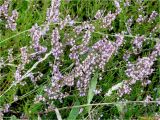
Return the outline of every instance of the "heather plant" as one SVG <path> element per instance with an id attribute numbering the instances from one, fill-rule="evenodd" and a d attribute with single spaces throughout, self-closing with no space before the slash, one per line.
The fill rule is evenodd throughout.
<path id="1" fill-rule="evenodd" d="M 143 119 L 147 117 L 147 119 L 160 119 L 160 113 L 160 54 L 159 23 L 159 1 L 154 0 L 150 1 L 134 0 L 81 0 L 50 0 L 46 1 L 40 0 L 21 0 L 17 1 L 11 0 L 0 1 L 0 26 L 1 28 L 0 51 L 0 119 L 66 119 L 70 120 L 79 119 Z"/>

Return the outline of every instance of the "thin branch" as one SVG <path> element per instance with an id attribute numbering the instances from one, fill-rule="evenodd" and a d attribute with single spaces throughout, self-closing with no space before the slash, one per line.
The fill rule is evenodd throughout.
<path id="1" fill-rule="evenodd" d="M 87 104 L 76 106 L 67 107 L 57 108 L 59 110 L 69 109 L 82 107 L 93 106 L 97 106 L 108 105 L 121 104 L 125 104 L 138 103 L 147 104 L 154 103 L 158 103 L 159 105 L 160 101 L 125 101 L 123 102 L 119 101 L 121 102 L 117 102 L 105 103 L 99 103 L 91 104 Z"/>
<path id="2" fill-rule="evenodd" d="M 79 105 L 77 106 L 70 106 L 59 108 L 51 109 L 45 112 L 40 112 L 40 114 L 42 114 L 54 111 L 56 109 L 60 110 L 58 111 L 62 110 L 76 108 L 86 107 L 91 106 L 97 106 L 110 105 L 125 104 L 142 103 L 140 104 L 154 104 L 152 103 L 159 104 L 160 102 L 160 101 L 125 101 L 121 102 L 123 101 L 119 101 L 117 102 L 103 103 L 88 104 Z"/>
<path id="3" fill-rule="evenodd" d="M 110 36 L 115 37 L 117 35 L 115 34 L 107 34 L 97 31 L 99 32 L 93 32 L 104 36 Z M 153 38 L 145 37 L 145 39 L 150 40 L 151 40 L 151 39 L 156 41 L 160 41 L 160 39 L 158 38 Z M 135 38 L 137 36 L 130 35 L 126 35 L 124 34 L 125 37 Z"/>

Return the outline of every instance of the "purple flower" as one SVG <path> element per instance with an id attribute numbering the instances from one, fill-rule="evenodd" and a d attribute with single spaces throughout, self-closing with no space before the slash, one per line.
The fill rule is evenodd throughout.
<path id="1" fill-rule="evenodd" d="M 157 45 L 156 43 L 155 48 L 158 53 L 159 56 L 160 54 L 160 42 L 157 42 Z"/>
<path id="2" fill-rule="evenodd" d="M 23 47 L 19 50 L 21 50 L 21 60 L 24 65 L 29 62 L 27 50 L 27 47 Z"/>
<path id="3" fill-rule="evenodd" d="M 15 73 L 15 79 L 16 81 L 20 81 L 22 76 L 21 72 L 22 74 L 22 70 L 24 66 L 20 64 L 17 68 L 16 72 Z"/>
<path id="4" fill-rule="evenodd" d="M 62 30 L 68 23 L 71 27 L 74 23 L 74 22 L 75 21 L 71 20 L 70 15 L 67 15 L 65 19 L 64 20 L 60 22 L 60 30 Z"/>
<path id="5" fill-rule="evenodd" d="M 7 19 L 8 15 L 8 14 L 9 0 L 8 2 L 7 0 L 3 2 L 5 3 L 2 4 L 2 6 L 0 6 L 0 17 L 3 16 Z"/>
<path id="6" fill-rule="evenodd" d="M 143 21 L 144 23 L 145 17 L 141 15 L 140 14 L 136 20 L 137 23 L 141 24 Z"/>
<path id="7" fill-rule="evenodd" d="M 86 53 L 86 51 L 87 53 L 89 49 L 88 45 L 91 37 L 91 32 L 90 31 L 86 31 L 84 36 L 83 37 L 82 43 L 83 44 L 79 45 L 79 54 L 81 55 Z"/>
<path id="8" fill-rule="evenodd" d="M 9 104 L 5 104 L 4 109 L 3 108 L 4 113 L 10 112 L 9 111 L 10 105 Z"/>
<path id="9" fill-rule="evenodd" d="M 122 45 L 124 42 L 124 35 L 120 34 L 116 34 L 116 40 L 114 44 L 116 51 L 115 49 L 116 53 L 118 49 L 121 45 L 122 47 Z"/>
<path id="10" fill-rule="evenodd" d="M 147 103 L 148 103 L 154 99 L 149 95 L 147 95 L 144 101 Z"/>
<path id="11" fill-rule="evenodd" d="M 99 68 L 103 70 L 101 71 L 104 71 L 104 68 L 107 61 L 108 63 L 108 61 L 112 55 L 115 51 L 115 47 L 113 42 L 112 44 L 112 42 L 105 39 L 101 40 L 100 40 L 92 46 L 92 49 L 98 53 L 99 53 L 99 59 L 97 59 L 97 63 Z"/>
<path id="12" fill-rule="evenodd" d="M 65 75 L 63 79 L 64 80 L 64 84 L 68 86 L 73 86 L 74 84 L 74 74 L 72 72 L 71 74 Z"/>
<path id="13" fill-rule="evenodd" d="M 62 44 L 59 40 L 60 38 L 58 28 L 55 28 L 52 33 L 51 37 L 52 37 L 51 41 L 52 49 L 52 53 L 55 58 L 55 59 L 59 59 L 59 58 L 62 54 L 63 53 Z"/>
<path id="14" fill-rule="evenodd" d="M 104 11 L 102 10 L 98 10 L 95 15 L 94 17 L 97 19 L 101 19 L 103 16 Z"/>
<path id="15" fill-rule="evenodd" d="M 112 21 L 114 21 L 116 17 L 116 14 L 112 13 L 111 12 L 110 10 L 109 13 L 104 17 L 102 21 L 103 23 L 103 28 L 111 28 Z"/>
<path id="16" fill-rule="evenodd" d="M 121 11 L 120 4 L 118 0 L 114 0 L 114 1 L 116 8 L 116 12 L 115 12 L 117 16 Z"/>
<path id="17" fill-rule="evenodd" d="M 139 50 L 140 52 L 142 47 L 144 40 L 145 42 L 145 38 L 143 34 L 142 36 L 136 36 L 134 40 L 133 41 L 133 47 L 132 47 L 135 54 L 137 54 Z"/>
<path id="18" fill-rule="evenodd" d="M 6 28 L 10 28 L 12 30 L 16 30 L 16 24 L 17 26 L 16 21 L 18 18 L 18 12 L 15 10 L 12 11 L 12 16 L 9 16 L 7 19 L 7 23 Z"/>
<path id="19" fill-rule="evenodd" d="M 12 48 L 8 50 L 8 59 L 10 63 L 13 62 L 13 49 Z"/>
<path id="20" fill-rule="evenodd" d="M 154 63 L 153 60 L 152 60 L 148 57 L 144 57 L 142 58 L 138 58 L 137 62 L 135 64 L 133 63 L 128 63 L 127 66 L 127 70 L 125 71 L 127 76 L 132 79 L 137 80 L 143 80 L 143 79 L 148 77 L 148 76 L 152 74 L 153 70 L 152 67 Z"/>
<path id="21" fill-rule="evenodd" d="M 1 6 L 0 7 L 0 17 L 4 16 L 4 17 L 7 21 L 6 28 L 8 28 L 14 31 L 15 29 L 16 31 L 16 24 L 17 26 L 16 21 L 18 18 L 18 12 L 15 10 L 12 11 L 12 15 L 10 17 L 8 14 L 9 1 L 7 0 L 3 2 L 5 3 Z"/>
<path id="22" fill-rule="evenodd" d="M 60 0 L 52 0 L 51 2 L 51 6 L 52 7 L 48 8 L 46 17 L 46 21 L 50 23 L 50 22 L 57 23 L 59 20 L 59 12 Z"/>
<path id="23" fill-rule="evenodd" d="M 152 11 L 151 16 L 150 14 L 148 22 L 155 20 L 155 19 L 158 15 L 159 14 L 155 11 Z"/>
<path id="24" fill-rule="evenodd" d="M 58 66 L 56 65 L 54 65 L 53 67 L 53 71 L 52 75 L 53 73 L 52 80 L 53 83 L 58 83 L 58 81 L 63 79 L 63 77 L 59 70 Z"/>
<path id="25" fill-rule="evenodd" d="M 33 43 L 33 47 L 35 51 L 39 54 L 44 53 L 47 51 L 47 48 L 40 45 L 40 39 L 42 35 L 42 31 L 41 27 L 38 26 L 37 23 L 33 26 L 32 27 L 30 31 Z"/>
<path id="26" fill-rule="evenodd" d="M 130 86 L 126 83 L 124 83 L 122 87 L 119 89 L 118 93 L 120 97 L 121 97 L 126 94 L 130 94 L 131 90 Z"/>
<path id="27" fill-rule="evenodd" d="M 77 34 L 80 34 L 82 30 L 91 31 L 89 32 L 94 32 L 95 27 L 91 24 L 90 24 L 87 22 L 83 22 L 82 25 L 78 26 L 75 27 L 74 30 Z"/>
<path id="28" fill-rule="evenodd" d="M 126 51 L 123 56 L 123 58 L 127 63 L 128 61 L 128 60 L 130 57 L 131 53 L 130 53 L 127 51 Z"/>

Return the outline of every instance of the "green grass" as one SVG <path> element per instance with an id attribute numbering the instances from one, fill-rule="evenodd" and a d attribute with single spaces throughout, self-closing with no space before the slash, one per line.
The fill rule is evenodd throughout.
<path id="1" fill-rule="evenodd" d="M 137 0 L 132 0 L 131 6 L 127 7 L 123 7 L 122 11 L 120 14 L 112 24 L 113 26 L 113 30 L 104 29 L 99 27 L 99 22 L 93 21 L 95 13 L 100 9 L 104 9 L 106 14 L 110 11 L 114 11 L 115 9 L 114 5 L 112 0 L 71 0 L 69 3 L 64 0 L 62 0 L 60 8 L 61 14 L 61 18 L 65 18 L 66 15 L 70 14 L 71 18 L 75 18 L 77 22 L 90 21 L 96 27 L 95 32 L 102 32 L 108 34 L 114 34 L 123 31 L 127 31 L 125 24 L 128 19 L 133 16 L 134 20 L 134 24 L 132 26 L 132 35 L 135 36 L 138 34 L 148 37 L 152 29 L 156 26 L 158 27 L 160 23 L 158 17 L 153 23 L 149 23 L 137 24 L 135 21 L 139 14 L 145 14 L 138 11 L 140 5 L 135 2 Z M 143 119 L 140 117 L 148 116 L 148 118 L 153 116 L 157 113 L 160 113 L 160 109 L 158 105 L 153 103 L 145 106 L 141 103 L 130 103 L 125 105 L 121 104 L 97 105 L 90 107 L 89 112 L 88 111 L 88 106 L 83 107 L 83 106 L 79 108 L 69 108 L 72 106 L 87 105 L 87 96 L 83 97 L 80 97 L 77 89 L 67 87 L 62 90 L 64 91 L 70 91 L 70 94 L 67 98 L 63 99 L 63 103 L 61 103 L 57 100 L 52 101 L 52 106 L 58 107 L 62 118 L 65 119 L 98 119 L 102 113 L 103 114 L 102 119 L 114 119 L 118 118 L 123 119 Z M 39 26 L 44 23 L 46 15 L 46 11 L 50 4 L 50 0 L 12 0 L 9 10 L 17 9 L 19 16 L 17 22 L 17 27 L 16 31 L 12 31 L 5 28 L 5 21 L 0 22 L 0 57 L 4 57 L 6 59 L 8 55 L 8 49 L 13 48 L 13 54 L 15 58 L 14 64 L 17 65 L 20 61 L 20 48 L 24 46 L 29 46 L 31 39 L 29 35 L 29 30 L 36 22 Z M 42 79 L 38 82 L 36 87 L 29 79 L 24 79 L 28 83 L 24 86 L 18 85 L 13 87 L 4 95 L 0 99 L 0 107 L 7 103 L 11 103 L 11 112 L 4 114 L 4 119 L 9 119 L 15 115 L 18 119 L 22 113 L 29 118 L 34 120 L 38 119 L 38 115 L 40 115 L 41 119 L 58 119 L 54 110 L 45 114 L 43 112 L 47 106 L 44 102 L 35 104 L 33 101 L 36 95 L 44 94 L 43 90 L 45 86 L 50 84 L 51 68 L 49 68 L 49 61 L 53 61 L 51 56 L 42 63 L 38 65 L 38 68 L 34 71 L 39 70 L 43 71 L 44 75 Z M 118 97 L 115 91 L 110 97 L 104 97 L 104 94 L 114 85 L 121 82 L 123 80 L 128 80 L 127 76 L 125 75 L 126 63 L 123 59 L 123 53 L 127 50 L 131 49 L 130 41 L 134 38 L 129 37 L 125 37 L 126 43 L 124 46 L 119 49 L 118 54 L 112 57 L 106 65 L 104 74 L 102 72 L 103 80 L 97 80 L 97 86 L 102 88 L 102 94 L 91 97 L 91 101 L 89 101 L 90 104 L 99 103 L 109 103 L 116 102 Z M 145 88 L 140 85 L 142 84 L 138 82 L 132 87 L 132 91 L 130 95 L 126 95 L 122 98 L 133 101 L 140 101 L 144 100 L 145 96 L 149 94 L 155 99 L 160 97 L 160 87 L 159 83 L 160 79 L 160 59 L 159 57 L 154 66 L 155 70 L 153 74 L 149 78 L 153 83 L 146 87 Z M 7 66 L 1 70 L 0 79 L 0 95 L 4 93 L 7 90 L 14 80 L 14 75 L 16 68 L 12 66 Z M 146 15 L 151 13 L 153 10 L 158 11 L 160 6 L 158 0 L 144 0 L 143 4 L 145 13 Z M 71 70 L 70 66 L 72 62 L 68 57 L 69 49 L 66 49 L 66 53 L 63 57 L 64 64 L 61 68 L 64 74 L 70 72 Z M 155 44 L 155 40 L 149 40 L 148 39 L 149 43 L 144 45 L 142 52 L 141 57 L 148 55 L 151 51 L 146 49 L 152 49 Z M 74 36 L 74 34 L 71 30 L 72 28 L 68 27 L 61 31 L 60 32 L 62 42 L 65 42 L 64 34 L 67 32 L 70 36 Z M 50 45 L 50 37 L 52 30 L 47 33 L 46 38 L 41 38 L 41 44 L 45 45 L 49 47 L 48 42 Z M 97 41 L 103 37 L 103 35 L 92 33 L 91 45 Z M 153 38 L 158 38 L 159 36 L 160 29 L 153 32 Z M 19 96 L 19 100 L 16 102 L 13 101 L 14 94 Z M 135 61 L 139 56 L 132 56 L 130 61 Z M 79 115 L 77 112 L 82 107 L 84 108 L 83 112 Z M 26 66 L 26 69 L 31 68 L 34 62 Z M 114 36 L 109 36 L 110 41 L 114 41 Z M 123 6 L 124 0 L 121 1 L 121 6 Z M 55 27 L 55 24 L 50 28 Z M 2 5 L 3 0 L 0 3 Z"/>

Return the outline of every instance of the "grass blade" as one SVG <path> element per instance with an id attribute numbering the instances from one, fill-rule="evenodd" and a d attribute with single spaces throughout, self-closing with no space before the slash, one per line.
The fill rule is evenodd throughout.
<path id="1" fill-rule="evenodd" d="M 70 113 L 68 118 L 66 119 L 69 120 L 76 120 L 77 115 L 78 117 L 79 111 L 80 108 L 72 108 L 71 112 Z M 74 105 L 75 106 L 81 105 L 79 104 L 81 103 L 77 100 Z"/>
<path id="2" fill-rule="evenodd" d="M 91 79 L 89 87 L 88 95 L 87 100 L 87 104 L 90 104 L 94 96 L 94 92 L 93 92 L 96 88 L 98 76 L 98 72 L 97 72 L 93 75 L 95 76 Z M 88 109 L 88 114 L 90 112 L 91 108 L 91 106 L 89 106 Z"/>

